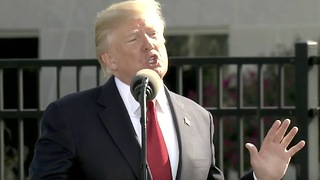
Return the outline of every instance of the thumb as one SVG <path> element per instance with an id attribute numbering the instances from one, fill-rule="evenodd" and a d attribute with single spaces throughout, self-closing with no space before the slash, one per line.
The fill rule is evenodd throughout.
<path id="1" fill-rule="evenodd" d="M 250 155 L 250 159 L 256 159 L 256 158 L 258 155 L 258 151 L 256 147 L 251 143 L 246 143 L 245 146 L 248 150 Z"/>

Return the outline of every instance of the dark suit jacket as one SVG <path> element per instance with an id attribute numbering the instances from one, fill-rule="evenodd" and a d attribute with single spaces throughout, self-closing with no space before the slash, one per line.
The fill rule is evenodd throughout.
<path id="1" fill-rule="evenodd" d="M 78 180 L 82 179 L 125 180 L 135 180 L 140 178 L 140 165 L 141 149 L 129 116 L 114 81 L 114 77 L 111 77 L 105 85 L 78 93 L 68 95 L 50 104 L 46 109 L 42 118 L 41 129 L 41 134 L 36 144 L 35 152 L 33 160 L 30 166 L 30 175 L 31 179 L 74 179 Z M 213 139 L 213 134 L 214 128 L 211 114 L 194 102 L 186 98 L 166 90 L 167 95 L 172 112 L 178 138 L 180 155 L 177 175 L 176 179 L 187 180 L 223 179 L 223 175 L 219 169 L 215 166 Z M 185 116 L 190 122 L 188 125 L 184 121 Z M 248 174 L 246 179 L 252 179 L 252 174 Z"/>

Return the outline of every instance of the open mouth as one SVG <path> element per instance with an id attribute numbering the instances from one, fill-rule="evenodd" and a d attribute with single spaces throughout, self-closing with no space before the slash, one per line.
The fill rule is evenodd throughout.
<path id="1" fill-rule="evenodd" d="M 153 64 L 156 60 L 156 58 L 157 57 L 153 56 L 149 58 L 148 63 Z"/>

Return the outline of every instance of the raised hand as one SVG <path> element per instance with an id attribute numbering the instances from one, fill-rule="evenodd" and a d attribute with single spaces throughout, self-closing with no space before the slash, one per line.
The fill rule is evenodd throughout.
<path id="1" fill-rule="evenodd" d="M 293 146 L 289 149 L 287 149 L 292 140 L 298 132 L 298 127 L 293 127 L 287 135 L 286 132 L 290 124 L 290 120 L 288 118 L 282 122 L 277 119 L 269 130 L 264 140 L 263 141 L 259 153 L 256 147 L 250 143 L 246 143 L 245 147 L 249 150 L 250 156 L 250 162 L 254 172 L 258 180 L 278 180 L 282 178 L 285 174 L 291 159 L 291 157 L 304 147 L 305 141 L 301 140 L 300 142 Z"/>

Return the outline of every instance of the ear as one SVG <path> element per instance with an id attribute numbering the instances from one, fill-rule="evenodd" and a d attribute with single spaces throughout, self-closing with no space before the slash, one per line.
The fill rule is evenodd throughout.
<path id="1" fill-rule="evenodd" d="M 117 69 L 117 65 L 115 59 L 107 53 L 103 53 L 101 56 L 101 58 L 106 65 L 111 71 L 115 71 Z"/>

